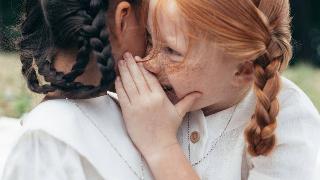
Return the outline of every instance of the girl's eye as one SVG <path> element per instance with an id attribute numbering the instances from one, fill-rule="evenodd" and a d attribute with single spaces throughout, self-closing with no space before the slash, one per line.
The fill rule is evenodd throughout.
<path id="1" fill-rule="evenodd" d="M 168 47 L 165 47 L 164 50 L 167 54 L 177 56 L 182 56 L 182 54 L 178 52 L 177 51 L 172 49 L 173 48 Z"/>
<path id="2" fill-rule="evenodd" d="M 149 32 L 147 32 L 147 47 L 153 47 L 152 38 Z"/>

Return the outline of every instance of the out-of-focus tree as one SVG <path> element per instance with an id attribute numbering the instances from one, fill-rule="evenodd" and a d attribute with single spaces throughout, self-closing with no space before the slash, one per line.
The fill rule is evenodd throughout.
<path id="1" fill-rule="evenodd" d="M 0 0 L 0 50 L 5 51 L 15 50 L 14 49 L 14 42 L 18 34 L 16 28 L 18 24 L 19 20 L 21 16 L 21 9 L 23 0 Z"/>
<path id="2" fill-rule="evenodd" d="M 308 61 L 316 65 L 320 66 L 320 10 L 319 12 L 320 4 L 320 0 L 291 0 L 292 11 L 293 21 L 293 26 L 294 48 L 294 64 L 297 60 L 304 61 Z"/>
<path id="3" fill-rule="evenodd" d="M 0 50 L 2 49 L 1 47 L 5 46 L 3 45 L 5 34 L 4 36 L 4 32 L 3 28 L 4 30 L 4 26 L 3 19 L 4 19 L 3 16 L 3 10 L 2 6 L 3 8 L 2 2 L 3 4 L 3 0 L 1 0 L 0 3 Z"/>

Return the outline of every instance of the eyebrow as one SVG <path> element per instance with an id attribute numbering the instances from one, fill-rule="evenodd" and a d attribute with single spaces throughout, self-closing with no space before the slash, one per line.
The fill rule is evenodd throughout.
<path id="1" fill-rule="evenodd" d="M 161 34 L 161 39 L 170 47 L 171 47 L 176 51 L 182 54 L 184 53 L 182 45 L 179 46 L 179 40 L 181 40 L 182 36 L 180 35 L 179 34 L 178 28 L 175 25 L 174 32 L 171 31 L 170 35 L 168 36 L 163 37 Z M 180 33 L 182 33 L 181 31 Z M 183 41 L 185 41 L 184 39 Z"/>
<path id="2" fill-rule="evenodd" d="M 176 24 L 174 24 L 174 28 L 173 28 L 170 29 L 172 31 L 168 31 L 170 32 L 170 35 L 168 36 L 163 36 L 163 33 L 161 33 L 161 28 L 158 29 L 159 35 L 159 40 L 161 43 L 162 44 L 166 44 L 164 45 L 168 46 L 176 51 L 181 54 L 185 53 L 184 52 L 183 49 L 179 48 L 178 41 L 179 37 L 178 28 Z M 151 30 L 151 27 L 149 23 L 147 25 L 147 31 L 151 36 L 152 40 L 154 40 L 154 36 L 153 32 L 155 32 Z M 174 33 L 173 30 L 173 29 L 174 29 Z"/>

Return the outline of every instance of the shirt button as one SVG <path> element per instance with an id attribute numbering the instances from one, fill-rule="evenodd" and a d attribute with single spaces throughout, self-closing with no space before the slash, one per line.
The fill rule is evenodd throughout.
<path id="1" fill-rule="evenodd" d="M 199 132 L 195 131 L 191 133 L 190 138 L 190 139 L 193 144 L 197 143 L 200 139 L 200 135 Z"/>

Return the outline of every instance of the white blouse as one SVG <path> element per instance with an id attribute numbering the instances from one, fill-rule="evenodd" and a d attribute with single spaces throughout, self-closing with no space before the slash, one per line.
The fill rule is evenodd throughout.
<path id="1" fill-rule="evenodd" d="M 119 108 L 109 96 L 104 96 L 87 100 L 52 100 L 42 103 L 31 112 L 23 121 L 24 134 L 20 138 L 7 161 L 2 180 L 85 180 L 108 179 L 116 180 L 139 179 L 143 175 L 144 179 L 153 179 L 149 169 L 143 160 L 144 169 L 141 169 L 141 160 L 140 155 L 130 140 L 125 129 Z M 288 80 L 283 78 L 281 91 L 279 97 L 281 109 L 277 119 L 278 126 L 276 131 L 277 143 L 274 152 L 269 156 L 252 157 L 247 153 L 243 133 L 245 127 L 254 111 L 255 97 L 252 90 L 238 105 L 212 115 L 205 117 L 202 111 L 192 112 L 186 117 L 181 126 L 177 136 L 186 156 L 194 166 L 194 168 L 203 180 L 288 180 L 316 179 L 316 174 L 320 169 L 316 169 L 316 162 L 320 144 L 320 116 L 306 95 L 296 86 Z"/>

